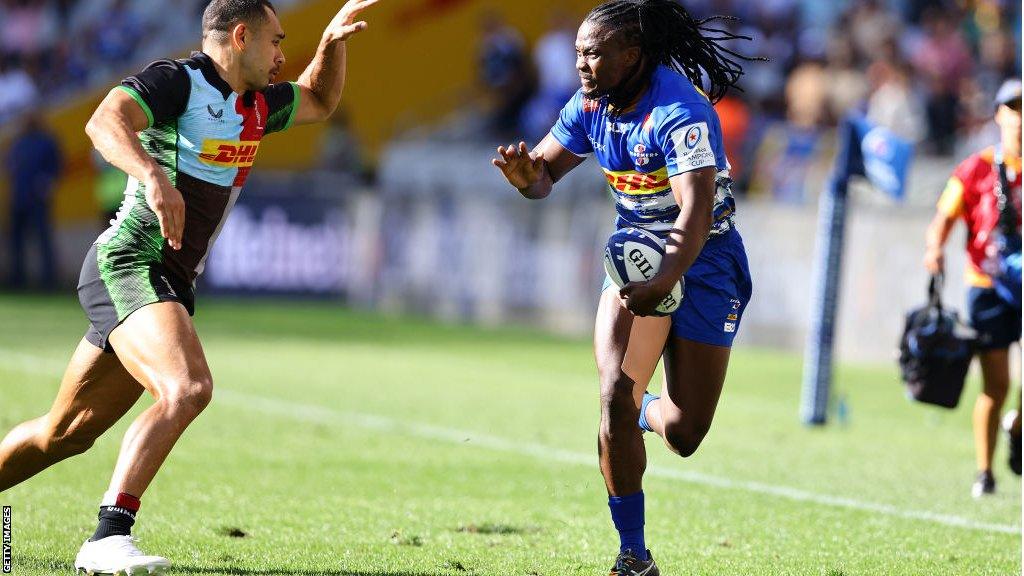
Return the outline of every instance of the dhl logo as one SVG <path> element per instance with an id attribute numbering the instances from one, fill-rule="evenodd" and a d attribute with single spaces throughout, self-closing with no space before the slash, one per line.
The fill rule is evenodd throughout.
<path id="1" fill-rule="evenodd" d="M 664 191 L 670 187 L 667 169 L 663 167 L 655 172 L 647 173 L 632 171 L 613 171 L 605 170 L 605 175 L 609 185 L 621 193 L 633 195 L 643 195 L 659 193 Z"/>
<path id="2" fill-rule="evenodd" d="M 259 141 L 240 141 L 218 140 L 205 140 L 199 158 L 205 164 L 222 167 L 243 168 L 252 166 L 259 146 Z"/>

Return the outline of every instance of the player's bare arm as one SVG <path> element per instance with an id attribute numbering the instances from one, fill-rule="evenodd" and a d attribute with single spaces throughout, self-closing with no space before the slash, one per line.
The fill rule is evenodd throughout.
<path id="1" fill-rule="evenodd" d="M 153 158 L 143 148 L 136 134 L 149 127 L 149 120 L 143 108 L 127 93 L 118 89 L 112 89 L 87 122 L 85 130 L 97 151 L 110 163 L 145 184 L 147 202 L 158 218 L 162 235 L 173 249 L 179 250 L 184 229 L 185 205 L 181 193 L 173 186 L 165 173 Z"/>
<path id="2" fill-rule="evenodd" d="M 332 115 L 339 104 L 344 87 L 346 70 L 346 41 L 353 35 L 367 28 L 368 23 L 356 18 L 365 9 L 377 3 L 380 0 L 349 0 L 327 26 L 324 32 L 315 56 L 297 81 L 301 91 L 301 98 L 295 119 L 295 124 L 306 124 L 324 121 Z"/>
<path id="3" fill-rule="evenodd" d="M 956 222 L 956 217 L 950 216 L 941 211 L 937 211 L 926 233 L 926 250 L 924 258 L 925 268 L 932 274 L 939 274 L 944 272 L 944 247 L 951 231 Z"/>
<path id="4" fill-rule="evenodd" d="M 542 199 L 549 195 L 554 183 L 585 160 L 566 149 L 549 133 L 533 151 L 529 151 L 526 143 L 521 141 L 518 145 L 501 146 L 497 148 L 498 158 L 492 159 L 492 164 L 498 168 L 512 186 L 518 189 L 523 196 L 529 199 Z"/>
<path id="5" fill-rule="evenodd" d="M 627 308 L 636 315 L 645 316 L 651 314 L 699 256 L 707 238 L 713 222 L 712 215 L 715 197 L 715 180 L 717 171 L 715 167 L 707 167 L 674 176 L 670 180 L 672 191 L 680 210 L 665 245 L 665 256 L 657 273 L 649 282 L 627 284 L 619 291 Z"/>

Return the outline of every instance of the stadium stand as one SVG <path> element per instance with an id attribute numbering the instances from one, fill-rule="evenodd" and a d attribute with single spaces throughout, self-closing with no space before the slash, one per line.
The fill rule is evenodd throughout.
<path id="1" fill-rule="evenodd" d="M 354 294 L 350 285 L 385 287 L 370 305 L 408 306 L 424 300 L 438 279 L 427 277 L 437 227 L 491 211 L 472 198 L 493 198 L 500 215 L 521 214 L 529 232 L 494 248 L 516 256 L 495 276 L 518 279 L 505 290 L 488 285 L 447 302 L 431 303 L 442 316 L 500 319 L 542 317 L 560 331 L 585 331 L 596 269 L 588 259 L 600 235 L 605 203 L 599 175 L 592 170 L 559 187 L 566 207 L 555 204 L 546 218 L 510 198 L 487 164 L 487 153 L 513 133 L 536 141 L 571 89 L 571 41 L 576 23 L 593 4 L 592 0 L 568 0 L 555 6 L 536 0 L 490 6 L 467 0 L 418 0 L 378 5 L 374 31 L 354 44 L 342 113 L 328 126 L 303 127 L 265 141 L 246 197 L 253 199 L 242 224 L 273 233 L 277 220 L 263 221 L 261 211 L 300 189 L 317 188 L 311 207 L 332 196 L 348 223 L 358 209 L 361 225 L 340 235 L 364 247 L 396 218 L 419 232 L 390 240 L 376 257 L 377 269 L 340 274 L 341 288 L 328 293 Z M 776 266 L 768 267 L 769 255 L 750 250 L 761 297 L 773 299 L 774 307 L 752 307 L 744 337 L 800 346 L 809 287 L 793 285 L 792 275 L 807 276 L 816 199 L 829 172 L 835 147 L 834 125 L 851 109 L 919 144 L 905 204 L 895 213 L 887 198 L 856 188 L 855 204 L 871 208 L 851 223 L 854 240 L 848 273 L 858 275 L 860 296 L 843 304 L 849 333 L 883 332 L 864 318 L 900 318 L 902 309 L 917 304 L 916 277 L 899 283 L 893 269 L 918 269 L 919 246 L 908 243 L 886 244 L 889 238 L 918 237 L 947 176 L 959 158 L 995 139 L 989 104 L 1001 78 L 1020 73 L 1020 4 L 1001 0 L 980 0 L 969 4 L 940 0 L 861 0 L 829 3 L 806 0 L 686 0 L 686 5 L 698 16 L 735 15 L 739 20 L 718 23 L 753 40 L 735 45 L 745 53 L 766 56 L 769 61 L 750 64 L 739 91 L 718 104 L 740 200 L 739 224 L 753 235 L 773 236 Z M 0 0 L 0 149 L 26 106 L 41 104 L 67 161 L 53 198 L 60 275 L 65 284 L 73 283 L 82 251 L 97 233 L 98 215 L 111 207 L 98 205 L 92 183 L 102 180 L 103 164 L 95 160 L 80 127 L 110 85 L 158 56 L 184 55 L 198 44 L 199 0 L 183 4 L 166 0 Z M 337 6 L 334 0 L 280 0 L 276 3 L 287 31 L 285 77 L 296 77 L 316 46 L 319 25 Z M 572 281 L 559 301 L 530 300 L 531 281 L 554 271 L 537 267 L 541 251 L 573 259 Z M 569 238 L 559 236 L 553 223 L 560 217 L 585 223 Z M 230 278 L 236 287 L 252 284 L 229 268 L 219 277 L 215 250 L 209 278 Z M 858 355 L 878 357 L 888 352 L 890 339 L 880 337 Z M 869 255 L 877 249 L 894 253 L 885 271 L 874 265 Z M 513 98 L 498 98 L 510 72 L 518 89 Z M 302 223 L 292 203 L 284 217 Z M 243 254 L 224 241 L 223 256 Z M 462 242 L 480 241 L 469 226 Z M 172 7 L 177 19 L 159 18 Z M 0 254 L 0 274 L 8 264 Z M 0 198 L 7 193 L 0 177 Z"/>

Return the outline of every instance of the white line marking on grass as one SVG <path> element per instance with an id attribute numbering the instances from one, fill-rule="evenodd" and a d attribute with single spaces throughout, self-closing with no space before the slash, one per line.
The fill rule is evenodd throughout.
<path id="1" fill-rule="evenodd" d="M 564 450 L 541 444 L 503 438 L 466 430 L 401 420 L 375 415 L 336 410 L 329 408 L 221 389 L 214 394 L 220 401 L 246 409 L 307 422 L 326 424 L 354 425 L 366 429 L 391 433 L 397 433 L 455 444 L 480 447 L 492 450 L 529 456 L 544 460 L 587 466 L 596 465 L 596 455 Z M 751 481 L 740 481 L 699 473 L 649 465 L 645 475 L 728 489 L 732 489 L 775 496 L 792 500 L 851 509 L 975 530 L 1020 535 L 1020 526 L 987 523 L 947 514 L 903 509 L 893 506 L 810 492 L 794 488 Z"/>
<path id="2" fill-rule="evenodd" d="M 596 463 L 596 455 L 564 450 L 546 445 L 504 438 L 466 430 L 402 420 L 383 416 L 336 410 L 322 406 L 292 402 L 284 399 L 265 397 L 218 387 L 215 393 L 215 403 L 229 404 L 244 409 L 306 422 L 336 425 L 348 425 L 381 432 L 394 433 L 534 457 L 543 460 L 593 467 Z M 736 480 L 695 472 L 649 465 L 646 475 L 702 485 L 768 495 L 786 499 L 934 523 L 958 528 L 1016 535 L 1021 533 L 1021 526 L 981 522 L 958 516 L 925 511 L 903 509 L 894 506 L 811 492 L 795 488 L 752 481 Z M 0 366 L 21 372 L 52 377 L 62 375 L 63 365 L 35 355 L 8 351 L 0 349 Z"/>

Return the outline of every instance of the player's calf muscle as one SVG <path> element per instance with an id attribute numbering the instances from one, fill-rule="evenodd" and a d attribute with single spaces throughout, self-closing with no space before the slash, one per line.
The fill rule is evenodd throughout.
<path id="1" fill-rule="evenodd" d="M 61 459 L 80 454 L 88 450 L 94 443 L 100 432 L 92 429 L 85 421 L 86 415 L 82 414 L 69 421 L 48 415 L 41 418 L 41 424 L 36 435 L 35 442 L 38 448 L 49 456 Z"/>
<path id="2" fill-rule="evenodd" d="M 669 448 L 674 452 L 685 458 L 691 456 L 696 452 L 710 428 L 710 424 L 706 425 L 692 423 L 681 419 L 665 421 L 664 439 Z"/>
<path id="3" fill-rule="evenodd" d="M 47 416 L 22 423 L 9 432 L 0 444 L 0 493 L 24 481 L 52 465 L 67 458 L 81 453 L 91 447 L 95 438 L 57 433 L 49 424 Z"/>

